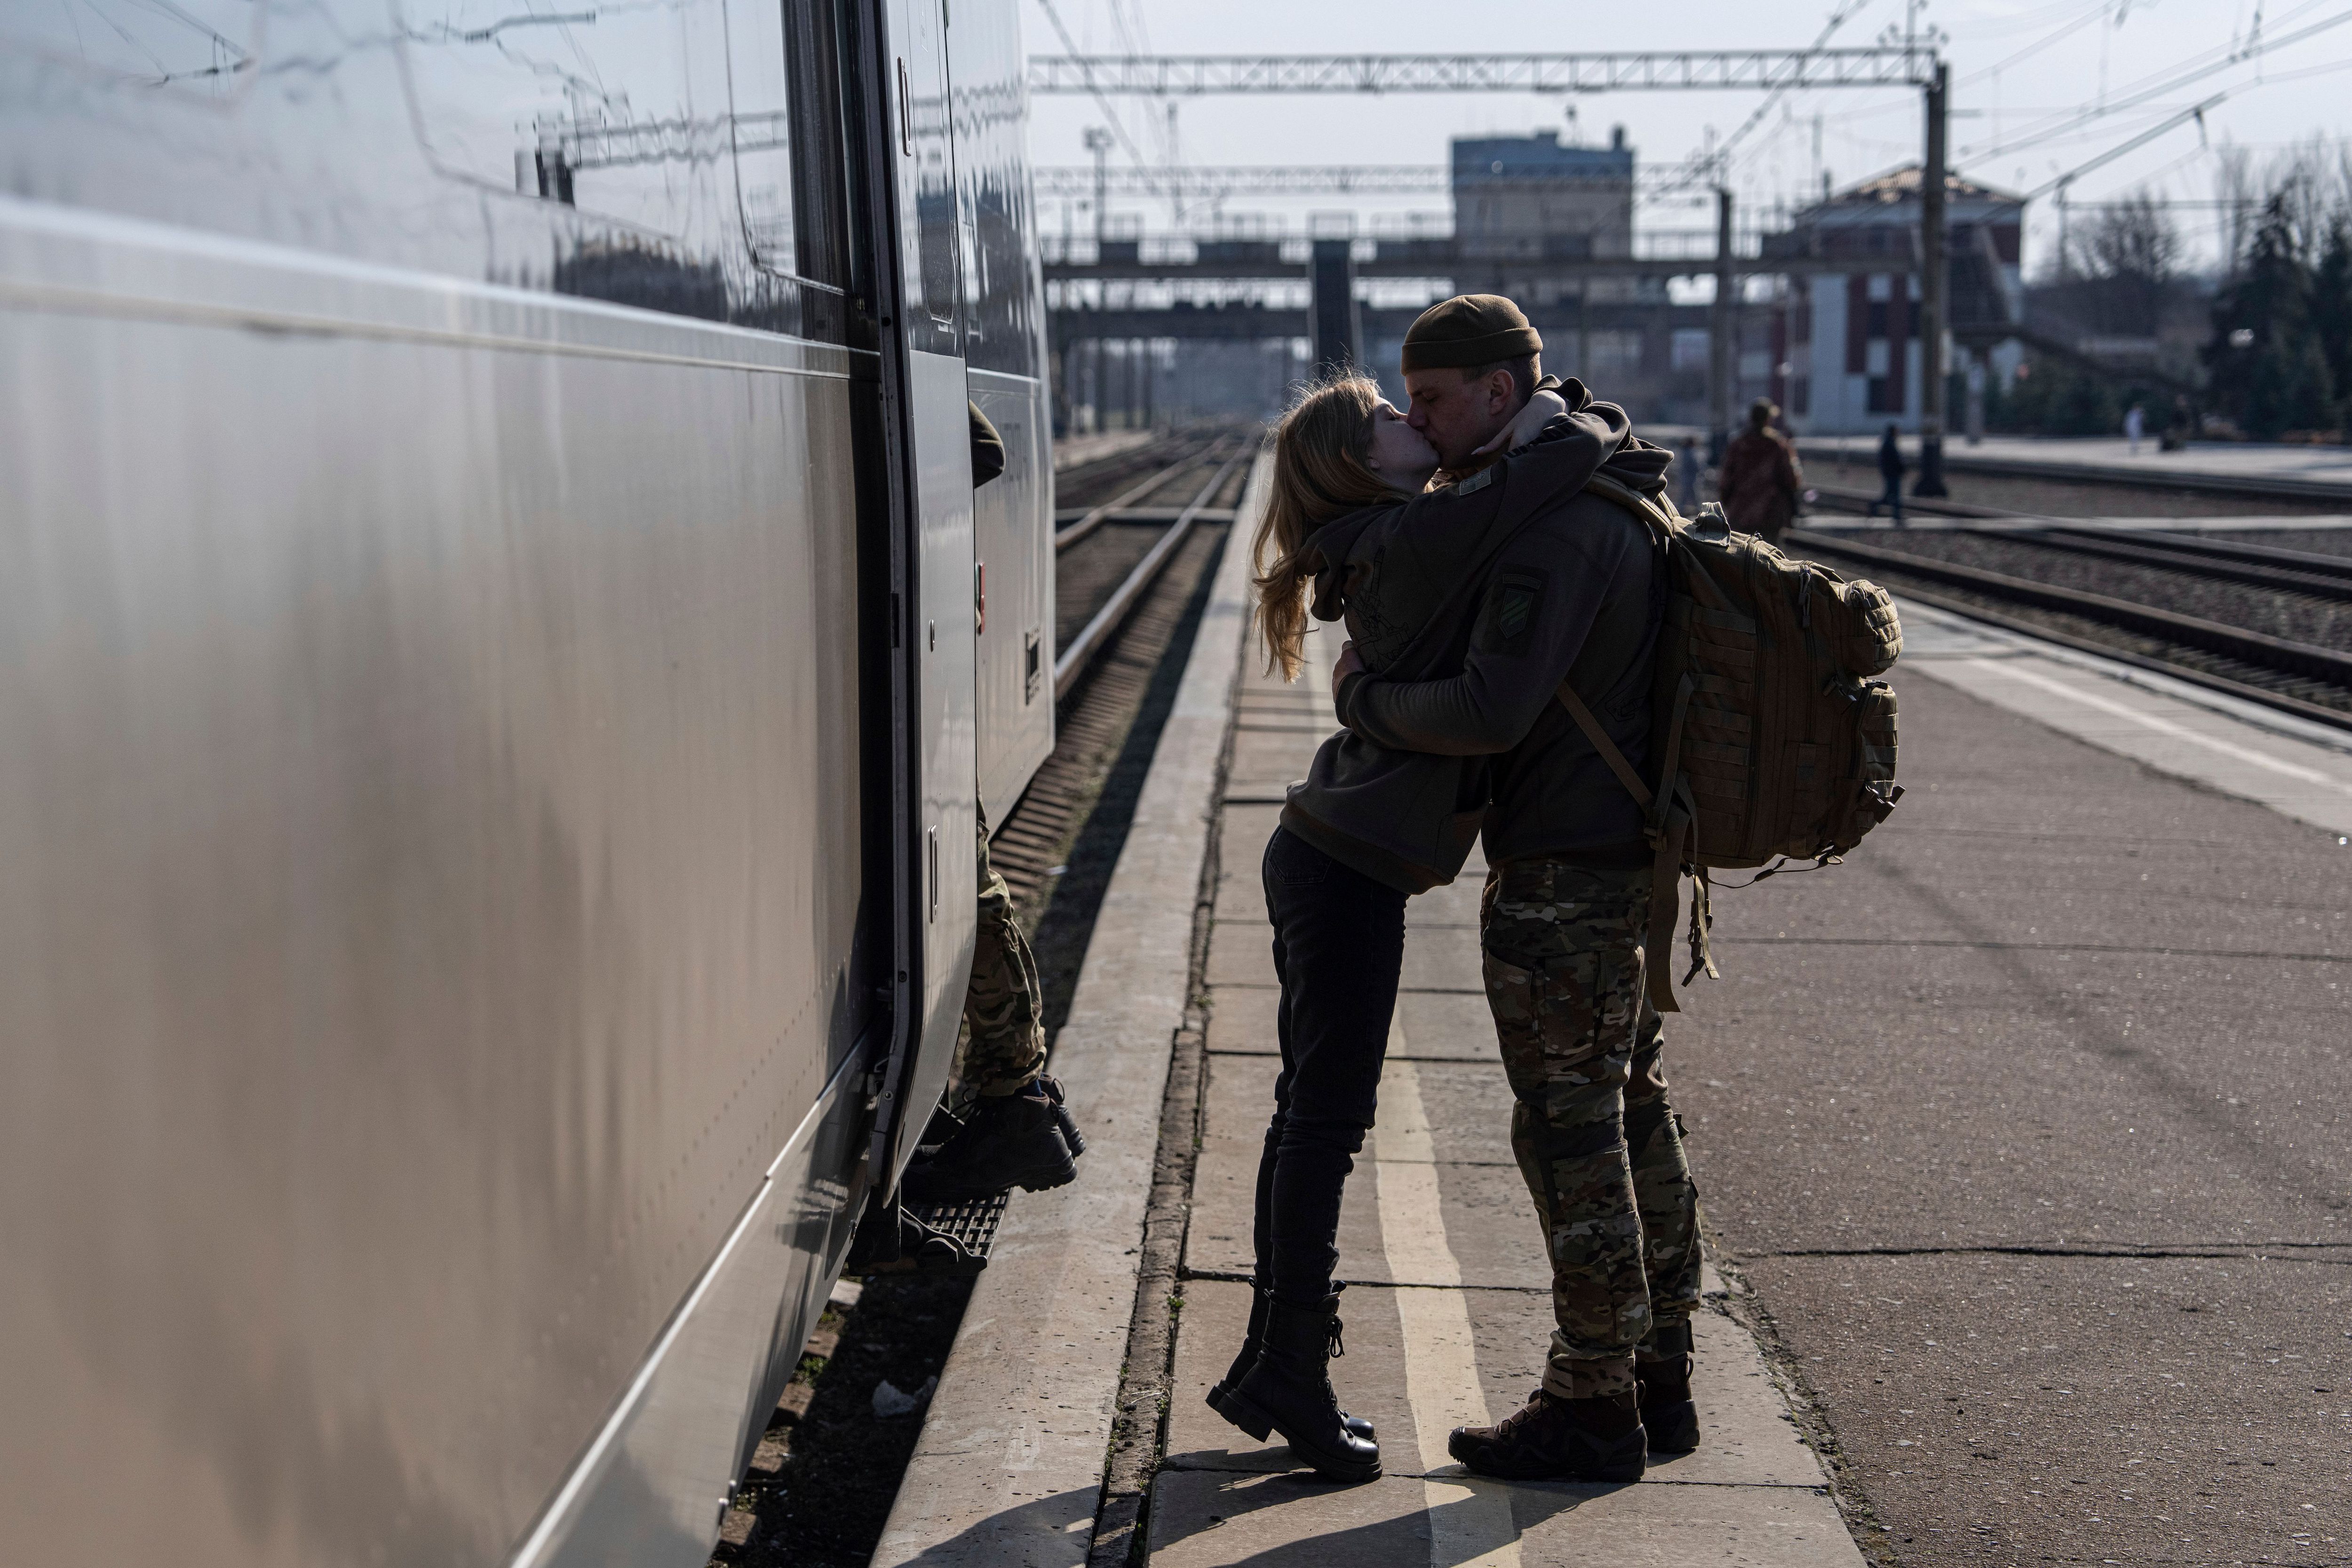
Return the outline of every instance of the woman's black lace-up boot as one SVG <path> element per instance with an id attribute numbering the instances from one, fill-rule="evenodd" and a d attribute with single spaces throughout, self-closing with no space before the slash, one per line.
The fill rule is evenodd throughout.
<path id="1" fill-rule="evenodd" d="M 1227 1414 L 1226 1403 L 1233 1389 L 1238 1385 L 1259 1359 L 1271 1289 L 1263 1284 L 1252 1284 L 1252 1306 L 1244 1341 L 1227 1373 L 1208 1390 L 1205 1402 L 1221 1415 L 1232 1422 L 1235 1418 Z M 1349 1432 L 1370 1442 L 1376 1439 L 1376 1427 L 1370 1420 L 1341 1411 L 1341 1422 Z"/>
<path id="2" fill-rule="evenodd" d="M 1336 1293 L 1310 1308 L 1268 1300 L 1257 1361 L 1227 1393 L 1221 1413 L 1249 1435 L 1261 1440 L 1278 1429 L 1297 1454 L 1327 1479 L 1349 1482 L 1370 1481 L 1381 1474 L 1377 1443 L 1348 1430 L 1328 1374 L 1328 1360 L 1344 1352 Z"/>

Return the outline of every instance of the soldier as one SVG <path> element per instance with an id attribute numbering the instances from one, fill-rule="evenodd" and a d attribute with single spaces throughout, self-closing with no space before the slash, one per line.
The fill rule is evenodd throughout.
<path id="1" fill-rule="evenodd" d="M 1044 1073 L 1046 1057 L 1036 963 L 1014 913 L 1010 888 L 992 866 L 984 812 L 976 813 L 978 896 L 976 946 L 963 1011 L 968 1037 L 961 1078 L 978 1093 L 968 1117 L 934 1153 L 910 1165 L 901 1184 L 908 1199 L 919 1203 L 957 1202 L 991 1195 L 1016 1185 L 1035 1192 L 1072 1182 L 1084 1144 L 1056 1081 Z M 976 405 L 968 404 L 974 489 L 999 478 L 1006 464 L 1002 437 Z"/>
<path id="2" fill-rule="evenodd" d="M 1802 488 L 1801 474 L 1791 445 L 1773 425 L 1780 411 L 1769 399 L 1759 398 L 1750 406 L 1748 427 L 1727 449 L 1720 473 L 1717 494 L 1734 528 L 1760 537 L 1777 546 L 1793 517 Z"/>
<path id="3" fill-rule="evenodd" d="M 1645 1449 L 1689 1451 L 1699 1439 L 1690 1390 L 1692 1316 L 1698 1303 L 1697 1200 L 1661 1068 L 1662 1029 L 1643 986 L 1653 859 L 1639 809 L 1570 717 L 1562 692 L 1584 703 L 1637 768 L 1646 764 L 1650 684 L 1664 585 L 1646 529 L 1620 506 L 1582 491 L 1528 525 L 1527 562 L 1496 566 L 1483 593 L 1467 597 L 1464 673 L 1448 680 L 1385 681 L 1344 655 L 1334 676 L 1337 712 L 1353 733 L 1391 750 L 1494 757 L 1491 800 L 1482 830 L 1490 868 L 1480 920 L 1486 984 L 1515 1100 L 1512 1143 L 1539 1218 L 1552 1265 L 1556 1319 L 1541 1385 L 1523 1408 L 1496 1426 L 1457 1428 L 1448 1447 L 1470 1468 L 1505 1477 L 1626 1480 L 1643 1474 Z M 1490 396 L 1494 339 L 1506 327 L 1535 334 L 1508 300 L 1472 295 L 1431 307 L 1407 334 L 1403 362 L 1415 419 L 1451 471 L 1511 421 L 1526 398 Z M 1663 493 L 1668 454 L 1627 437 L 1607 471 L 1635 488 Z"/>

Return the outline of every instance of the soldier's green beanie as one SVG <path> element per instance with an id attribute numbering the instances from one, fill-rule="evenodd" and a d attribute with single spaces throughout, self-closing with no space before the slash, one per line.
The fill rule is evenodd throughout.
<path id="1" fill-rule="evenodd" d="M 1401 367 L 1406 373 L 1433 368 L 1475 368 L 1541 353 L 1541 338 L 1515 303 L 1500 295 L 1478 294 L 1453 297 L 1430 307 L 1418 317 L 1405 335 Z"/>

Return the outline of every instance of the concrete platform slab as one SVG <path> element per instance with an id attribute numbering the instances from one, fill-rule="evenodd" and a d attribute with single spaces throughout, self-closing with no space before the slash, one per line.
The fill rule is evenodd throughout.
<path id="1" fill-rule="evenodd" d="M 1694 1384 L 1704 1432 L 1703 1447 L 1692 1455 L 1654 1457 L 1644 1484 L 1703 1484 L 1820 1488 L 1820 1464 L 1797 1435 L 1751 1337 L 1720 1311 L 1708 1310 L 1696 1320 L 1699 1372 Z M 1167 1463 L 1173 1468 L 1271 1471 L 1301 1468 L 1281 1441 L 1260 1444 L 1225 1422 L 1205 1404 L 1206 1390 L 1226 1369 L 1245 1329 L 1249 1290 L 1244 1284 L 1201 1280 L 1188 1283 L 1170 1412 Z M 1384 1466 L 1392 1476 L 1420 1474 L 1420 1440 L 1403 1373 L 1407 1353 L 1394 1289 L 1356 1285 L 1341 1298 L 1348 1354 L 1332 1363 L 1333 1384 L 1349 1412 L 1371 1420 L 1384 1437 Z M 1494 1422 L 1519 1406 L 1538 1380 L 1553 1315 L 1548 1293 L 1465 1290 L 1484 1406 L 1475 1419 Z M 1450 1463 L 1430 1474 L 1453 1474 Z"/>
<path id="2" fill-rule="evenodd" d="M 1457 987 L 1443 991 L 1402 992 L 1397 1006 L 1405 1041 L 1402 1048 L 1392 1041 L 1389 1055 L 1406 1058 L 1497 1062 L 1491 1016 L 1484 994 Z M 1278 1054 L 1275 1020 L 1278 992 L 1271 985 L 1247 986 L 1231 985 L 1213 989 L 1209 1041 L 1211 1053 Z"/>
<path id="3" fill-rule="evenodd" d="M 1404 989 L 1484 994 L 1475 926 L 1407 926 L 1401 984 Z M 1210 986 L 1243 985 L 1271 986 L 1277 984 L 1262 899 L 1254 918 L 1215 922 L 1206 973 Z"/>
<path id="4" fill-rule="evenodd" d="M 1461 1280 L 1466 1286 L 1549 1291 L 1549 1271 L 1542 1252 L 1540 1233 L 1515 1163 L 1491 1163 L 1435 1166 L 1439 1199 L 1449 1232 L 1461 1252 Z M 1185 1266 L 1189 1272 L 1246 1278 L 1253 1266 L 1251 1237 L 1259 1142 L 1254 1134 L 1205 1140 L 1196 1172 L 1192 1224 L 1186 1241 Z M 1340 1278 L 1381 1285 L 1428 1279 L 1425 1271 L 1394 1267 L 1381 1247 L 1378 1198 L 1370 1159 L 1360 1158 L 1342 1204 L 1339 1239 Z"/>
<path id="5" fill-rule="evenodd" d="M 2163 452 L 2153 439 L 2142 442 L 2137 453 L 2123 437 L 2051 437 L 1988 436 L 1977 444 L 1948 448 L 1944 459 L 1950 471 L 2019 474 L 2158 487 L 2203 481 L 2277 489 L 2278 493 L 2325 498 L 2340 496 L 2352 504 L 2352 453 L 2341 447 L 2191 442 L 2177 451 Z M 1804 437 L 1798 446 L 1807 460 L 1849 458 L 1858 469 L 1867 470 L 1874 459 L 1875 437 Z"/>
<path id="6" fill-rule="evenodd" d="M 1969 1255 L 1751 1259 L 1748 1268 L 1873 1502 L 1905 1562 L 2341 1563 L 2352 1527 L 2342 1458 L 2352 1435 L 2352 1342 L 2345 1337 L 2346 1263 L 2282 1251 L 2273 1255 L 2170 1258 Z"/>
<path id="7" fill-rule="evenodd" d="M 1907 647 L 1903 668 L 1959 688 L 1986 701 L 2166 773 L 2263 805 L 2330 832 L 2352 835 L 2352 734 L 2089 655 L 2074 653 L 1915 603 L 1900 604 Z"/>
<path id="8" fill-rule="evenodd" d="M 1785 1488 L 1592 1486 L 1391 1478 L 1349 1489 L 1290 1475 L 1173 1470 L 1162 1473 L 1153 1493 L 1152 1562 L 1166 1568 L 1214 1564 L 1222 1568 L 1432 1568 L 1432 1564 L 1560 1564 L 1601 1562 L 1628 1568 L 1857 1568 L 1864 1562 L 1825 1492 Z"/>
<path id="9" fill-rule="evenodd" d="M 1418 1064 L 1420 1087 L 1429 1113 L 1432 1144 L 1451 1163 L 1516 1165 L 1503 1134 L 1508 1128 L 1513 1100 L 1499 1063 L 1491 1059 L 1484 1062 L 1423 1061 Z M 1210 1060 L 1206 1139 L 1214 1145 L 1235 1140 L 1254 1155 L 1271 1108 L 1278 1059 L 1269 1055 L 1235 1055 L 1214 1058 Z"/>

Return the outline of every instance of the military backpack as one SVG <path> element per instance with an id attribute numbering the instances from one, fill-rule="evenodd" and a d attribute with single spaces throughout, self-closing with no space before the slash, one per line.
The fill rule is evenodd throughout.
<path id="1" fill-rule="evenodd" d="M 1895 693 L 1880 677 L 1899 657 L 1903 639 L 1889 594 L 1867 581 L 1848 581 L 1815 563 L 1790 559 L 1760 537 L 1733 531 L 1716 503 L 1686 521 L 1658 501 L 1600 474 L 1586 489 L 1631 510 L 1652 531 L 1665 566 L 1666 605 L 1657 647 L 1650 779 L 1641 777 L 1564 680 L 1557 696 L 1605 762 L 1643 807 L 1656 856 L 1648 945 L 1651 1002 L 1661 1012 L 1678 1010 L 1666 956 L 1678 917 L 1680 877 L 1694 879 L 1688 983 L 1701 972 L 1717 974 L 1708 947 L 1710 869 L 1764 868 L 1758 880 L 1799 859 L 1832 865 L 1889 814 L 1903 792 L 1894 782 L 1896 751 Z"/>

